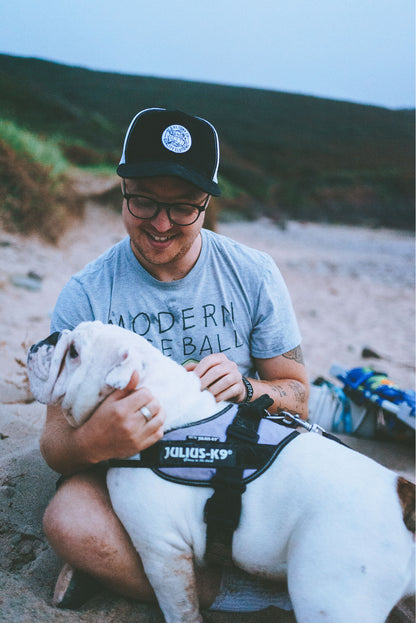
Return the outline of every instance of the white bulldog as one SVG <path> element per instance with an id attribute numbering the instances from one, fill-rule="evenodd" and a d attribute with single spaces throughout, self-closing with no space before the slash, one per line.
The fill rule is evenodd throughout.
<path id="1" fill-rule="evenodd" d="M 287 445 L 269 469 L 251 483 L 243 494 L 241 519 L 233 537 L 232 553 L 235 565 L 250 573 L 271 579 L 287 578 L 290 596 L 298 623 L 383 623 L 391 610 L 402 597 L 413 593 L 415 560 L 414 528 L 409 517 L 414 509 L 411 500 L 413 485 L 370 459 L 313 432 L 299 435 Z M 33 394 L 41 402 L 61 405 L 68 420 L 75 427 L 81 426 L 103 399 L 116 388 L 125 388 L 134 370 L 138 371 L 141 385 L 148 387 L 166 410 L 166 430 L 195 421 L 195 413 L 202 420 L 218 412 L 226 403 L 217 404 L 209 391 L 200 391 L 198 377 L 164 356 L 143 338 L 116 326 L 89 321 L 33 346 L 28 356 L 28 370 Z M 203 508 L 213 489 L 167 482 L 147 468 L 110 468 L 107 480 L 113 506 L 139 553 L 167 623 L 202 622 L 195 590 L 194 564 L 204 565 L 206 526 L 203 520 Z"/>

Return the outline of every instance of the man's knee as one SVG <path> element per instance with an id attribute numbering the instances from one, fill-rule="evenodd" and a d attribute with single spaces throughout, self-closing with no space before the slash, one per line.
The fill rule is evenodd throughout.
<path id="1" fill-rule="evenodd" d="M 96 475 L 80 474 L 66 479 L 60 486 L 45 511 L 43 521 L 43 526 L 45 534 L 57 553 L 75 546 L 94 534 L 96 538 L 100 525 L 112 511 L 109 503 L 104 480 Z"/>
<path id="2" fill-rule="evenodd" d="M 105 585 L 126 596 L 147 601 L 155 598 L 144 572 L 140 559 L 124 529 L 113 511 L 104 480 L 88 473 L 74 476 L 63 482 L 44 513 L 44 532 L 57 555 L 72 566 L 97 578 Z"/>

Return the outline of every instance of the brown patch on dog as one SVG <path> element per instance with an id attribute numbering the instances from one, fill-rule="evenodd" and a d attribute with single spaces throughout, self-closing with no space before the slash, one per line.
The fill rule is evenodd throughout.
<path id="1" fill-rule="evenodd" d="M 398 477 L 397 484 L 397 490 L 400 502 L 403 512 L 403 519 L 406 526 L 409 531 L 415 534 L 415 525 L 416 521 L 415 514 L 415 485 L 403 477 Z"/>

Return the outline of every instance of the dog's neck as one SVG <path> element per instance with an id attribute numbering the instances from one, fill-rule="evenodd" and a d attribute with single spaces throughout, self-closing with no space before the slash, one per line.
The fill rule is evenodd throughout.
<path id="1" fill-rule="evenodd" d="M 172 360 L 160 354 L 160 357 L 153 359 L 151 365 L 147 366 L 146 371 L 141 383 L 148 388 L 159 401 L 166 413 L 166 418 L 164 428 L 165 432 L 173 428 L 204 419 L 218 412 L 226 406 L 225 402 L 217 402 L 212 394 L 207 390 L 201 391 L 200 380 L 195 373 L 188 371 Z"/>

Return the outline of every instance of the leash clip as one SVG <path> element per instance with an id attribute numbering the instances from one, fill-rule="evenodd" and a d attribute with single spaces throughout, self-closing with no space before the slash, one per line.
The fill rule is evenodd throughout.
<path id="1" fill-rule="evenodd" d="M 264 410 L 266 419 L 270 420 L 288 427 L 295 428 L 298 426 L 305 428 L 309 432 L 313 432 L 338 443 L 346 447 L 350 447 L 335 436 L 328 432 L 322 427 L 315 423 L 310 423 L 303 420 L 299 415 L 290 413 L 283 411 L 278 414 L 270 414 L 265 408 Z"/>
<path id="2" fill-rule="evenodd" d="M 326 432 L 324 428 L 315 423 L 309 423 L 304 420 L 298 415 L 283 411 L 278 414 L 272 414 L 265 409 L 264 410 L 265 414 L 266 412 L 265 418 L 288 427 L 295 427 L 300 426 L 304 428 L 309 432 L 313 432 L 322 434 Z"/>

